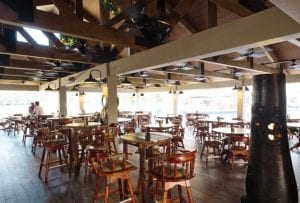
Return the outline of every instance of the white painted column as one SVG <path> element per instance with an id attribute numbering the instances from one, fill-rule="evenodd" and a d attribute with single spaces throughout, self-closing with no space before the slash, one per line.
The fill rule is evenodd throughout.
<path id="1" fill-rule="evenodd" d="M 118 106 L 117 87 L 117 80 L 116 76 L 108 76 L 107 79 L 107 85 L 105 86 L 103 86 L 103 95 L 105 95 L 107 99 L 108 108 L 107 109 L 108 120 L 108 124 L 115 123 L 117 123 L 118 113 Z"/>
<path id="2" fill-rule="evenodd" d="M 85 114 L 84 105 L 84 96 L 82 93 L 81 95 L 79 91 L 78 93 L 79 99 L 79 106 L 81 114 Z"/>
<path id="3" fill-rule="evenodd" d="M 61 116 L 67 116 L 67 87 L 65 86 L 63 86 L 59 88 L 59 112 Z"/>
<path id="4" fill-rule="evenodd" d="M 245 94 L 244 90 L 237 90 L 237 118 L 243 119 L 244 117 L 244 108 Z"/>
<path id="5" fill-rule="evenodd" d="M 107 107 L 106 111 L 107 115 L 107 123 L 109 124 L 114 123 L 118 123 L 118 106 L 117 87 L 117 77 L 115 76 L 107 76 L 107 84 L 102 88 L 103 94 L 106 97 Z M 115 142 L 117 147 L 117 151 L 119 151 L 118 147 L 119 145 L 119 140 L 117 136 L 115 138 Z"/>
<path id="6" fill-rule="evenodd" d="M 178 94 L 176 90 L 176 93 L 173 93 L 172 96 L 173 109 L 171 113 L 177 115 L 177 105 L 178 101 L 177 103 L 178 98 Z"/>

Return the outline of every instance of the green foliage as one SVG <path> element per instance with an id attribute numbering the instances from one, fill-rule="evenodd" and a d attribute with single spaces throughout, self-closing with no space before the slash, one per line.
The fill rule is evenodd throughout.
<path id="1" fill-rule="evenodd" d="M 113 12 L 111 13 L 117 14 L 119 10 L 118 9 L 114 0 L 102 0 L 102 2 L 104 10 L 108 11 L 109 12 Z"/>
<path id="2" fill-rule="evenodd" d="M 73 47 L 77 42 L 77 38 L 65 35 L 60 35 L 60 41 L 67 47 Z"/>

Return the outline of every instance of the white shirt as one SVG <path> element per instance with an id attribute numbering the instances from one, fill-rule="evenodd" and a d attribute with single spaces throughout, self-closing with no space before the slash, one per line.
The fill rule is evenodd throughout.
<path id="1" fill-rule="evenodd" d="M 44 111 L 42 107 L 40 106 L 35 106 L 35 107 L 34 111 L 35 115 L 40 115 L 44 114 Z"/>

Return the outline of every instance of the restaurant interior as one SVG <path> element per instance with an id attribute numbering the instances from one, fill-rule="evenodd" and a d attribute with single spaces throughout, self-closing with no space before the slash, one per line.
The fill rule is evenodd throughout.
<path id="1" fill-rule="evenodd" d="M 131 202 L 150 203 L 154 202 L 237 203 L 297 203 L 300 184 L 300 82 L 300 2 L 276 0 L 136 0 L 0 0 L 0 7 L 0 157 L 0 202 L 71 202 L 91 202 L 120 203 Z"/>

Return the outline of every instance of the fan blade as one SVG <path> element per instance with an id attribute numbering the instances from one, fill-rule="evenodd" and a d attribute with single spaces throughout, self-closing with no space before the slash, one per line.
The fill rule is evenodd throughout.
<path id="1" fill-rule="evenodd" d="M 248 56 L 251 57 L 256 58 L 260 58 L 266 56 L 265 53 L 260 53 L 256 52 Z"/>
<path id="2" fill-rule="evenodd" d="M 245 59 L 247 57 L 243 56 L 240 56 L 233 59 L 235 61 L 240 61 Z"/>
<path id="3" fill-rule="evenodd" d="M 186 71 L 194 69 L 194 67 L 192 66 L 186 65 L 188 66 L 183 66 L 181 69 Z"/>
<path id="4" fill-rule="evenodd" d="M 291 69 L 300 69 L 300 64 L 293 64 L 289 66 Z"/>

